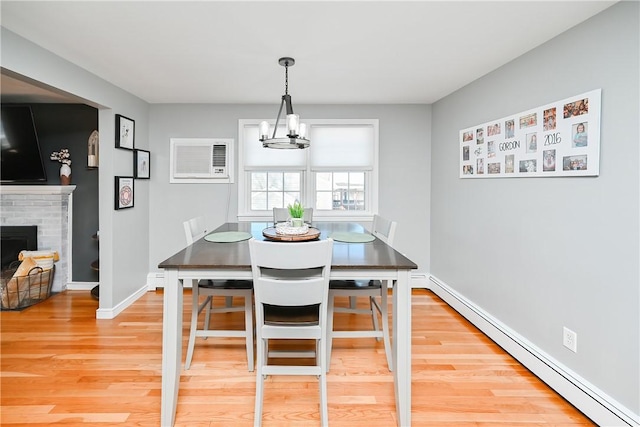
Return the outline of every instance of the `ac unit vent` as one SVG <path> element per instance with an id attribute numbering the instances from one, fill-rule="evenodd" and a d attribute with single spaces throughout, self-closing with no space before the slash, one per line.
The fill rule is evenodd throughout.
<path id="1" fill-rule="evenodd" d="M 233 164 L 232 160 L 233 148 L 233 139 L 184 138 L 171 138 L 170 183 L 202 183 L 211 182 L 215 183 L 226 182 L 233 182 Z"/>
<path id="2" fill-rule="evenodd" d="M 224 144 L 213 144 L 212 161 L 212 165 L 214 168 L 214 172 L 226 170 L 227 158 L 226 159 L 227 146 Z"/>

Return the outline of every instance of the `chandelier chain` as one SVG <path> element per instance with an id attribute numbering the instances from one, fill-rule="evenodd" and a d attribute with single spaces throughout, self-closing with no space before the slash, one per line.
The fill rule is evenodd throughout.
<path id="1" fill-rule="evenodd" d="M 288 95 L 288 63 L 286 63 L 285 66 L 285 95 Z"/>

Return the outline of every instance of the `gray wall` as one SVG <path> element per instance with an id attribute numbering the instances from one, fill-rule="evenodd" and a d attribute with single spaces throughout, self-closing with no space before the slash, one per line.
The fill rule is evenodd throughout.
<path id="1" fill-rule="evenodd" d="M 159 263 L 186 245 L 181 222 L 195 216 L 205 215 L 211 228 L 228 221 L 237 221 L 237 184 L 169 184 L 169 146 L 171 137 L 209 137 L 232 138 L 236 141 L 236 166 L 238 143 L 238 119 L 275 119 L 279 100 L 274 99 L 274 105 L 186 105 L 182 104 L 154 105 L 150 106 L 151 186 L 151 202 L 149 270 L 156 271 Z M 430 106 L 420 105 L 295 105 L 296 112 L 303 118 L 316 119 L 366 118 L 379 119 L 379 183 L 379 213 L 398 222 L 394 246 L 417 264 L 420 273 L 427 274 L 429 270 L 429 251 L 428 238 L 430 183 Z"/>
<path id="2" fill-rule="evenodd" d="M 432 163 L 431 271 L 433 275 L 557 360 L 634 412 L 640 414 L 640 379 L 639 198 L 638 138 L 639 124 L 639 3 L 621 2 L 600 14 L 433 105 Z M 601 161 L 599 177 L 577 178 L 514 178 L 462 180 L 458 178 L 459 160 L 458 133 L 461 129 L 576 95 L 602 87 Z M 562 346 L 563 325 L 578 333 L 578 353 L 573 353 Z"/>
<path id="3" fill-rule="evenodd" d="M 1 27 L 1 67 L 25 77 L 84 99 L 88 105 L 98 108 L 98 129 L 100 134 L 99 203 L 100 255 L 100 297 L 98 317 L 113 317 L 128 298 L 145 287 L 149 246 L 149 230 L 148 225 L 149 211 L 148 182 L 137 180 L 135 186 L 135 208 L 118 211 L 114 211 L 114 175 L 132 175 L 132 151 L 115 149 L 115 113 L 121 114 L 136 121 L 136 147 L 146 149 L 148 145 L 148 104 L 104 80 L 34 44 L 10 31 Z"/>
<path id="4" fill-rule="evenodd" d="M 87 141 L 92 132 L 98 128 L 98 114 L 95 108 L 79 104 L 31 104 L 41 148 L 41 152 L 47 175 L 47 185 L 60 185 L 59 170 L 61 165 L 56 161 L 51 161 L 49 157 L 50 153 L 67 147 L 71 155 L 72 165 L 72 184 L 77 186 L 73 193 L 72 273 L 70 277 L 73 282 L 98 282 L 100 274 L 90 268 L 91 263 L 99 257 L 99 244 L 92 237 L 99 228 L 98 198 L 99 194 L 98 179 L 98 170 L 87 168 Z"/>

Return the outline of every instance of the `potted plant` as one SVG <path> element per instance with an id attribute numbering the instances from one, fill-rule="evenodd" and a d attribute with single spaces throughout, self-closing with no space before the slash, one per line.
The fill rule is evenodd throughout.
<path id="1" fill-rule="evenodd" d="M 288 206 L 289 214 L 291 218 L 291 222 L 293 227 L 302 227 L 303 223 L 304 212 L 304 208 L 300 202 L 296 201 L 293 205 L 289 204 Z"/>

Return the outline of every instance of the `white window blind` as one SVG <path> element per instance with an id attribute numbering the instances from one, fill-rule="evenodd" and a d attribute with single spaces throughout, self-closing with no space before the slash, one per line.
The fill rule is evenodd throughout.
<path id="1" fill-rule="evenodd" d="M 356 125 L 312 125 L 310 131 L 310 138 L 312 142 L 310 148 L 310 168 L 314 171 L 347 169 L 353 171 L 372 170 L 374 166 L 374 157 L 375 141 L 373 125 L 368 124 Z"/>

